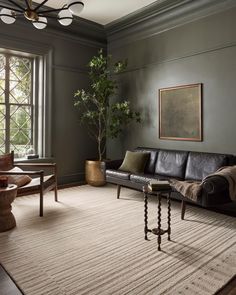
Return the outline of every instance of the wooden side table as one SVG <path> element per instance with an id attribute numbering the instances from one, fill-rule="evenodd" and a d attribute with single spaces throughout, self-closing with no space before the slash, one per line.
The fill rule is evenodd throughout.
<path id="1" fill-rule="evenodd" d="M 147 234 L 150 232 L 156 235 L 157 235 L 158 251 L 162 250 L 161 249 L 161 236 L 166 233 L 168 234 L 168 240 L 170 240 L 171 228 L 171 202 L 170 200 L 171 188 L 167 190 L 161 190 L 153 191 L 149 190 L 148 186 L 144 186 L 143 188 L 144 196 L 144 228 L 145 240 L 148 240 Z M 156 195 L 158 199 L 157 218 L 157 227 L 152 229 L 148 229 L 148 195 L 151 195 L 149 194 Z M 163 195 L 166 195 L 167 197 L 168 210 L 167 215 L 167 229 L 165 229 L 165 230 L 161 228 L 161 199 Z"/>
<path id="2" fill-rule="evenodd" d="M 3 232 L 11 229 L 15 227 L 16 225 L 15 217 L 14 216 L 11 211 L 12 207 L 11 204 L 14 200 L 16 196 L 17 192 L 17 186 L 12 184 L 9 184 L 8 187 L 4 188 L 0 188 L 0 232 Z"/>

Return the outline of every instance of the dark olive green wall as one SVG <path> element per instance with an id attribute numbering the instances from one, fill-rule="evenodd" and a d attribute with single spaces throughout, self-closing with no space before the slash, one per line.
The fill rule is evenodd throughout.
<path id="1" fill-rule="evenodd" d="M 136 31 L 132 34 L 133 27 L 129 32 L 129 38 L 127 38 L 127 29 L 111 34 L 108 40 L 108 51 L 116 59 L 128 58 L 128 70 L 119 77 L 121 94 L 131 99 L 133 105 L 141 111 L 143 116 L 143 122 L 140 126 L 133 124 L 119 140 L 109 141 L 108 146 L 108 156 L 112 158 L 120 157 L 126 149 L 131 149 L 137 146 L 143 146 L 173 149 L 202 151 L 211 152 L 236 153 L 236 134 L 235 130 L 236 122 L 235 112 L 236 108 L 236 84 L 235 80 L 236 74 L 236 7 L 228 9 L 226 4 L 224 11 L 201 17 L 195 21 L 190 19 L 183 25 L 174 26 L 171 22 L 165 29 L 155 26 L 155 22 L 152 18 L 153 25 L 144 22 L 136 25 Z M 158 115 L 158 89 L 167 87 L 190 84 L 203 82 L 203 142 L 195 142 L 163 140 L 158 139 L 159 120 Z"/>

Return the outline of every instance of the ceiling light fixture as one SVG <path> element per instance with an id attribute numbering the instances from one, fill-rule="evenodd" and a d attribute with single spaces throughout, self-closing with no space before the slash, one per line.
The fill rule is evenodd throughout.
<path id="1" fill-rule="evenodd" d="M 11 6 L 4 5 L 0 3 L 0 18 L 4 23 L 9 24 L 13 24 L 16 20 L 16 18 L 24 16 L 27 20 L 31 21 L 34 27 L 38 29 L 42 29 L 46 28 L 48 20 L 46 19 L 51 18 L 57 18 L 57 19 L 61 25 L 66 26 L 71 25 L 73 18 L 73 14 L 78 15 L 83 9 L 84 3 L 80 1 L 70 0 L 67 1 L 67 4 L 63 5 L 63 7 L 58 9 L 49 9 L 41 8 L 50 0 L 45 0 L 40 3 L 41 4 L 35 5 L 32 4 L 32 0 L 25 0 L 25 8 L 22 4 L 18 4 L 15 0 L 8 0 Z M 56 17 L 52 14 L 58 11 L 58 16 Z"/>

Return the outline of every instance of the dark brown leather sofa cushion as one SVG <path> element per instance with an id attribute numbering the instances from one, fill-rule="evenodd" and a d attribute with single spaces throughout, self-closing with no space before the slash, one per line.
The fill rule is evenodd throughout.
<path id="1" fill-rule="evenodd" d="M 187 161 L 188 153 L 189 152 L 183 151 L 176 151 L 164 150 L 160 150 L 158 154 L 158 157 L 155 170 L 155 174 L 158 174 L 170 177 L 175 177 L 181 179 L 183 179 L 185 175 L 185 170 Z"/>
<path id="2" fill-rule="evenodd" d="M 131 174 L 130 177 L 130 181 L 135 182 L 146 184 L 151 180 L 153 175 L 151 174 Z"/>
<path id="3" fill-rule="evenodd" d="M 201 180 L 210 174 L 215 172 L 219 168 L 228 164 L 228 159 L 227 155 L 220 154 L 206 153 L 194 152 L 190 152 L 188 158 L 185 177 L 186 180 Z"/>
<path id="4" fill-rule="evenodd" d="M 122 171 L 110 169 L 108 170 L 106 170 L 106 176 L 109 177 L 114 177 L 126 180 L 129 180 L 130 178 L 130 174 L 131 173 Z"/>
<path id="5" fill-rule="evenodd" d="M 157 160 L 158 153 L 158 149 L 151 148 L 139 147 L 134 150 L 136 151 L 148 153 L 150 153 L 150 156 L 146 164 L 144 171 L 144 173 L 149 174 L 154 174 L 155 170 L 156 158 Z"/>
<path id="6" fill-rule="evenodd" d="M 131 174 L 130 177 L 130 181 L 135 182 L 146 184 L 147 184 L 150 180 L 155 179 L 163 180 L 170 179 L 165 176 L 161 175 L 154 174 L 156 175 L 150 174 Z"/>

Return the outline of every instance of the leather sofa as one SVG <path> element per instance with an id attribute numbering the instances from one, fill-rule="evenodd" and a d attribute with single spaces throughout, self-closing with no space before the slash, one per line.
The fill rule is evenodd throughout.
<path id="1" fill-rule="evenodd" d="M 117 197 L 119 199 L 121 187 L 126 187 L 141 191 L 143 190 L 143 186 L 151 179 L 171 179 L 201 181 L 207 176 L 215 171 L 222 166 L 233 165 L 236 163 L 235 156 L 228 154 L 206 153 L 201 152 L 185 151 L 169 150 L 141 147 L 137 147 L 135 151 L 147 152 L 151 154 L 142 174 L 134 174 L 118 170 L 123 160 L 116 160 L 106 163 L 106 182 L 118 185 L 117 186 Z M 209 208 L 214 207 L 231 202 L 229 195 L 229 189 L 227 180 L 220 176 L 212 176 L 203 181 L 202 191 L 200 196 L 198 197 L 197 204 L 203 207 Z M 182 200 L 182 212 L 181 217 L 184 218 L 185 208 L 186 201 L 192 203 L 192 201 L 183 197 L 179 192 L 173 191 L 171 194 L 171 198 Z"/>

